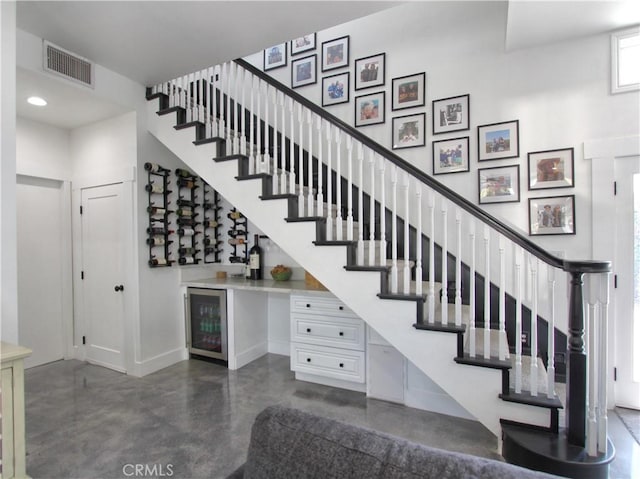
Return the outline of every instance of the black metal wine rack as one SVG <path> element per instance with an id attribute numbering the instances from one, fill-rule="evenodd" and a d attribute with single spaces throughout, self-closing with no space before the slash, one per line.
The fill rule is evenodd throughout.
<path id="1" fill-rule="evenodd" d="M 197 235 L 201 233 L 197 228 L 199 224 L 196 217 L 199 213 L 195 210 L 198 206 L 196 191 L 198 187 L 198 177 L 187 170 L 179 168 L 175 170 L 176 180 L 176 187 L 178 191 L 178 198 L 176 201 L 176 205 L 178 241 L 178 264 L 183 265 L 198 264 L 200 260 L 197 256 L 199 250 L 197 246 Z"/>
<path id="2" fill-rule="evenodd" d="M 203 180 L 203 230 L 204 236 L 203 243 L 204 263 L 221 263 L 220 256 L 222 252 L 222 241 L 220 240 L 219 229 L 221 226 L 221 220 L 219 213 L 222 208 L 220 205 L 220 198 L 218 193 Z"/>
<path id="3" fill-rule="evenodd" d="M 233 248 L 233 253 L 228 260 L 232 263 L 247 263 L 248 259 L 247 255 L 248 241 L 248 226 L 246 217 L 234 207 L 233 207 L 227 215 L 232 221 L 232 227 L 228 232 L 229 238 L 229 243 Z"/>
<path id="4" fill-rule="evenodd" d="M 149 248 L 149 258 L 148 263 L 150 267 L 162 267 L 171 266 L 174 261 L 170 259 L 169 245 L 173 242 L 169 240 L 170 231 L 168 215 L 173 211 L 168 210 L 169 204 L 168 196 L 170 192 L 168 189 L 169 183 L 168 175 L 170 174 L 170 170 L 154 163 L 147 162 L 144 166 L 148 173 L 148 182 L 145 188 L 148 194 L 148 225 L 147 232 L 148 236 L 146 241 Z"/>

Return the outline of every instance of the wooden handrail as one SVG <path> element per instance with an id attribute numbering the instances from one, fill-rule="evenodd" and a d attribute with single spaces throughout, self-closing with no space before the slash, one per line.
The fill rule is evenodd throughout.
<path id="1" fill-rule="evenodd" d="M 468 200 L 386 148 L 293 90 L 284 85 L 243 59 L 235 59 L 236 63 L 318 115 L 323 119 L 346 133 L 358 141 L 439 193 L 452 202 L 541 260 L 550 265 L 568 272 L 597 273 L 606 273 L 611 271 L 611 261 L 575 260 L 567 260 L 556 257 L 515 230 L 484 211 Z"/>

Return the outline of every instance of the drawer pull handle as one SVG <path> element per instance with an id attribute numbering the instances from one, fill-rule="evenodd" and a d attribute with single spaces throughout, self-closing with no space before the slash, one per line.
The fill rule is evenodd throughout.
<path id="1" fill-rule="evenodd" d="M 311 362 L 311 358 L 307 358 L 306 360 L 307 362 Z"/>
<path id="2" fill-rule="evenodd" d="M 344 336 L 344 334 L 341 330 L 339 333 L 339 336 Z"/>
<path id="3" fill-rule="evenodd" d="M 307 333 L 311 333 L 311 328 L 307 328 L 306 331 Z"/>
<path id="4" fill-rule="evenodd" d="M 344 366 L 344 363 L 340 363 L 339 366 L 341 368 L 345 367 Z"/>
<path id="5" fill-rule="evenodd" d="M 343 306 L 339 306 L 339 310 L 342 310 L 340 311 L 344 310 L 344 307 Z"/>
<path id="6" fill-rule="evenodd" d="M 310 308 L 311 305 L 310 304 L 306 304 L 306 307 L 309 308 Z"/>

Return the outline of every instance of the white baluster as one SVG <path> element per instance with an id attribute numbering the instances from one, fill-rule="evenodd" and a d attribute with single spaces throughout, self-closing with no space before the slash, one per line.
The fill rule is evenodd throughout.
<path id="1" fill-rule="evenodd" d="M 239 120 L 239 89 L 241 82 L 241 70 L 239 65 L 233 63 L 235 66 L 234 83 L 233 114 L 233 129 L 234 133 L 233 146 L 233 150 L 234 154 L 240 154 L 240 142 L 241 130 Z"/>
<path id="2" fill-rule="evenodd" d="M 448 322 L 448 208 L 446 199 L 443 197 L 441 201 L 442 228 L 441 263 L 442 292 L 440 300 L 441 304 L 441 324 L 446 325 Z"/>
<path id="3" fill-rule="evenodd" d="M 232 126 L 232 122 L 231 99 L 232 83 L 233 62 L 229 62 L 228 74 L 226 78 L 226 110 L 225 114 L 226 120 L 226 136 L 228 148 L 227 151 L 232 151 L 232 143 L 233 139 Z"/>
<path id="4" fill-rule="evenodd" d="M 251 79 L 250 100 L 250 117 L 249 136 L 250 134 L 249 143 L 249 159 L 250 171 L 256 160 L 255 151 L 255 145 L 256 127 L 254 122 L 255 110 L 255 102 L 256 80 L 259 81 L 256 77 L 252 75 Z"/>
<path id="5" fill-rule="evenodd" d="M 538 352 L 538 339 L 537 328 L 538 306 L 538 259 L 531 254 L 529 257 L 531 280 L 532 303 L 531 306 L 530 339 L 531 343 L 530 347 L 531 351 L 530 381 L 531 385 L 531 396 L 538 396 L 538 364 L 537 360 Z"/>
<path id="6" fill-rule="evenodd" d="M 286 192 L 286 177 L 285 173 L 286 153 L 286 110 L 285 105 L 286 99 L 284 93 L 281 93 L 279 97 L 279 103 L 281 111 L 281 119 L 282 129 L 280 139 L 281 139 L 280 158 L 279 163 L 280 167 L 279 171 L 278 190 L 277 189 L 278 194 L 282 194 Z"/>
<path id="7" fill-rule="evenodd" d="M 212 88 L 213 67 L 209 67 L 206 72 L 204 76 L 205 80 L 205 96 L 206 100 L 205 107 L 205 134 L 208 139 L 214 136 L 212 130 L 213 127 L 212 122 L 213 120 L 211 115 L 212 113 Z"/>
<path id="8" fill-rule="evenodd" d="M 392 229 L 391 233 L 392 237 L 392 255 L 391 278 L 391 289 L 393 294 L 398 294 L 398 277 L 397 254 L 398 245 L 397 210 L 397 184 L 398 168 L 394 165 L 391 172 L 392 194 L 392 216 L 391 225 Z M 381 216 L 383 216 L 385 212 L 381 211 Z"/>
<path id="9" fill-rule="evenodd" d="M 427 301 L 428 301 L 428 319 L 429 323 L 435 323 L 435 198 L 433 190 L 429 191 L 428 202 L 429 230 L 429 285 Z"/>
<path id="10" fill-rule="evenodd" d="M 220 66 L 216 66 L 213 70 L 212 75 L 212 90 L 211 107 L 212 127 L 212 131 L 211 133 L 212 137 L 218 137 L 220 134 L 218 126 L 219 126 L 218 113 L 218 96 L 219 84 Z M 250 111 L 253 112 L 253 107 Z"/>
<path id="11" fill-rule="evenodd" d="M 176 106 L 181 107 L 183 107 L 183 91 L 182 84 L 183 80 L 182 77 L 178 77 L 176 81 L 176 100 L 177 98 Z"/>
<path id="12" fill-rule="evenodd" d="M 555 364 L 554 360 L 555 344 L 555 268 L 547 264 L 548 295 L 549 295 L 548 301 L 549 307 L 548 326 L 547 349 L 547 397 L 551 399 L 555 397 Z"/>
<path id="13" fill-rule="evenodd" d="M 416 264 L 415 268 L 416 288 L 415 295 L 422 295 L 422 226 L 422 183 L 416 179 L 414 183 L 415 187 L 416 201 Z"/>
<path id="14" fill-rule="evenodd" d="M 364 159 L 364 151 L 362 143 L 358 142 L 359 181 L 358 192 L 358 220 L 359 224 L 358 233 L 357 259 L 357 263 L 360 267 L 364 265 L 364 224 L 363 201 L 364 175 L 363 167 Z"/>
<path id="15" fill-rule="evenodd" d="M 484 251 L 485 259 L 484 263 L 485 267 L 484 290 L 484 342 L 483 346 L 484 350 L 484 359 L 490 359 L 491 332 L 490 327 L 490 317 L 491 313 L 490 296 L 490 231 L 487 225 L 484 228 Z"/>
<path id="16" fill-rule="evenodd" d="M 174 107 L 179 105 L 178 99 L 177 95 L 178 91 L 177 79 L 173 79 L 170 83 L 170 92 L 169 90 L 170 98 L 170 107 Z"/>
<path id="17" fill-rule="evenodd" d="M 288 103 L 289 107 L 290 125 L 290 137 L 289 172 L 289 194 L 295 194 L 295 146 L 295 138 L 294 107 L 293 100 L 289 97 Z"/>
<path id="18" fill-rule="evenodd" d="M 308 216 L 314 216 L 315 212 L 313 194 L 313 124 L 311 110 L 307 110 L 307 114 L 306 118 L 308 126 L 308 146 L 307 177 L 308 189 L 307 194 Z"/>
<path id="19" fill-rule="evenodd" d="M 256 148 L 255 163 L 252 169 L 250 166 L 250 174 L 258 173 L 261 171 L 263 158 L 262 140 L 263 136 L 262 131 L 262 113 L 263 81 L 258 78 L 258 83 L 256 93 L 257 110 L 256 125 Z"/>
<path id="20" fill-rule="evenodd" d="M 587 454 L 592 457 L 597 455 L 598 444 L 596 404 L 597 391 L 599 386 L 597 382 L 596 366 L 599 360 L 596 344 L 597 340 L 596 311 L 596 303 L 598 295 L 598 287 L 596 275 L 591 274 L 587 276 L 586 281 L 588 287 L 586 296 L 586 300 L 588 305 L 587 312 L 587 318 L 585 331 L 587 360 L 587 373 L 588 377 L 587 384 L 587 421 L 586 442 Z"/>
<path id="21" fill-rule="evenodd" d="M 298 148 L 298 168 L 297 172 L 298 178 L 298 213 L 300 217 L 305 216 L 304 193 L 304 181 L 303 158 L 304 151 L 303 144 L 303 128 L 304 108 L 302 104 L 298 104 L 298 113 L 299 135 L 298 139 L 299 143 Z"/>
<path id="22" fill-rule="evenodd" d="M 264 153 L 262 159 L 261 167 L 259 172 L 269 174 L 270 172 L 271 159 L 270 154 L 270 142 L 269 107 L 271 102 L 270 93 L 270 85 L 265 82 L 265 98 L 264 130 Z"/>
<path id="23" fill-rule="evenodd" d="M 228 117 L 227 117 L 225 109 L 225 89 L 227 81 L 227 63 L 223 63 L 221 70 L 219 86 L 220 92 L 220 105 L 219 112 L 220 116 L 219 121 L 219 136 L 223 139 L 227 138 L 226 122 Z"/>
<path id="24" fill-rule="evenodd" d="M 273 119 L 273 153 L 272 164 L 273 166 L 270 171 L 272 178 L 272 194 L 278 194 L 278 174 L 280 163 L 280 157 L 278 149 L 278 101 L 279 93 L 275 88 L 272 97 L 274 114 Z"/>
<path id="25" fill-rule="evenodd" d="M 197 110 L 197 122 L 203 122 L 203 84 L 204 76 L 201 71 L 198 72 L 196 72 L 196 82 L 198 94 L 197 93 L 198 100 L 197 105 L 198 103 Z"/>
<path id="26" fill-rule="evenodd" d="M 348 165 L 347 178 L 347 241 L 353 241 L 353 230 L 354 226 L 353 213 L 353 195 L 352 191 L 353 185 L 353 150 L 353 141 L 351 136 L 347 136 L 347 161 Z"/>
<path id="27" fill-rule="evenodd" d="M 469 355 L 472 359 L 476 357 L 476 326 L 475 322 L 476 312 L 475 274 L 476 272 L 476 225 L 475 221 L 472 217 L 469 225 L 470 261 L 469 292 L 470 290 L 469 303 Z"/>
<path id="28" fill-rule="evenodd" d="M 383 157 L 379 157 L 378 166 L 380 181 L 380 203 L 381 207 L 380 222 L 380 231 L 379 254 L 379 266 L 386 266 L 386 262 L 387 258 L 386 253 L 387 244 L 386 237 L 386 177 L 385 175 L 386 161 Z M 375 249 L 373 244 L 370 246 Z"/>
<path id="29" fill-rule="evenodd" d="M 327 211 L 326 232 L 327 240 L 333 240 L 333 227 L 332 202 L 333 198 L 332 167 L 332 125 L 327 122 L 326 127 L 327 153 L 327 183 L 326 187 L 327 191 Z"/>
<path id="30" fill-rule="evenodd" d="M 456 222 L 456 250 L 455 273 L 455 317 L 454 321 L 456 326 L 461 326 L 462 322 L 462 269 L 461 265 L 462 263 L 461 259 L 462 253 L 462 224 L 461 209 L 457 207 L 455 216 Z"/>
<path id="31" fill-rule="evenodd" d="M 522 259 L 522 251 L 514 242 L 513 246 L 514 268 L 514 284 L 515 306 L 515 347 L 516 351 L 515 374 L 515 392 L 519 395 L 522 391 L 522 293 L 522 273 L 521 269 Z"/>
<path id="32" fill-rule="evenodd" d="M 342 182 L 341 171 L 342 173 L 341 164 L 342 159 L 341 156 L 341 151 L 342 133 L 340 129 L 336 129 L 336 218 L 335 220 L 336 238 L 339 242 L 343 239 L 343 230 L 342 207 Z"/>
<path id="33" fill-rule="evenodd" d="M 506 343 L 507 334 L 506 336 L 505 317 L 505 284 L 506 280 L 505 269 L 505 254 L 504 237 L 500 234 L 498 238 L 499 258 L 499 291 L 498 295 L 499 305 L 499 333 L 498 342 L 499 348 L 498 357 L 500 361 L 506 361 L 508 352 L 506 349 L 507 341 Z"/>
<path id="34" fill-rule="evenodd" d="M 409 178 L 408 174 L 404 173 L 403 178 L 404 204 L 404 211 L 405 215 L 404 224 L 404 257 L 403 280 L 403 294 L 408 295 L 410 292 L 410 287 L 411 279 L 410 275 L 409 252 L 409 231 L 410 233 L 409 224 L 410 220 L 409 197 Z"/>
<path id="35" fill-rule="evenodd" d="M 246 102 L 246 80 L 247 76 L 251 77 L 250 73 L 242 69 L 242 99 L 241 119 L 240 146 L 240 154 L 247 155 L 247 150 L 246 125 L 246 111 L 247 107 Z"/>
<path id="36" fill-rule="evenodd" d="M 191 99 L 192 91 L 191 75 L 189 74 L 184 77 L 185 94 L 186 122 L 188 123 L 193 120 L 193 111 Z"/>
<path id="37" fill-rule="evenodd" d="M 598 382 L 601 386 L 598 392 L 598 452 L 603 453 L 607 451 L 607 432 L 608 428 L 607 399 L 607 383 L 608 361 L 607 347 L 608 345 L 608 330 L 609 284 L 610 274 L 600 274 L 599 303 L 600 312 L 598 329 L 599 347 L 598 378 Z"/>
<path id="38" fill-rule="evenodd" d="M 323 121 L 321 117 L 317 115 L 316 130 L 317 128 L 318 160 L 317 166 L 318 182 L 318 189 L 316 197 L 317 203 L 317 214 L 320 218 L 325 216 L 324 207 L 323 175 L 323 137 L 322 135 Z"/>
<path id="39" fill-rule="evenodd" d="M 369 217 L 369 258 L 369 266 L 373 266 L 375 263 L 375 201 L 375 153 L 370 149 L 369 161 L 371 189 L 370 194 Z"/>

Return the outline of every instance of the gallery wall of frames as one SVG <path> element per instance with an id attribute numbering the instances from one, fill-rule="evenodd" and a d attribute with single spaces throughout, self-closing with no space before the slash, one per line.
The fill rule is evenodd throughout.
<path id="1" fill-rule="evenodd" d="M 527 165 L 520 165 L 520 119 L 511 119 L 473 126 L 471 114 L 473 97 L 465 91 L 450 97 L 434 99 L 428 105 L 427 71 L 395 76 L 388 66 L 390 59 L 385 52 L 376 52 L 351 60 L 349 35 L 330 39 L 317 46 L 317 34 L 313 33 L 264 50 L 264 71 L 290 67 L 290 84 L 292 88 L 320 88 L 321 105 L 329 110 L 336 105 L 352 104 L 352 124 L 357 128 L 388 124 L 390 142 L 385 144 L 402 156 L 402 149 L 425 148 L 425 156 L 431 156 L 432 175 L 471 174 L 470 162 L 477 161 L 477 204 L 482 205 L 520 203 L 522 186 L 536 195 L 528 198 L 529 236 L 576 235 L 575 196 L 566 192 L 575 186 L 574 163 L 574 147 L 564 145 L 550 145 L 549 149 L 527 152 Z M 477 151 L 470 151 L 470 134 L 476 135 Z M 389 109 L 386 101 L 390 102 L 391 119 L 387 120 L 384 115 Z M 430 134 L 432 148 L 427 148 L 427 138 Z M 557 195 L 548 191 L 558 189 Z"/>

